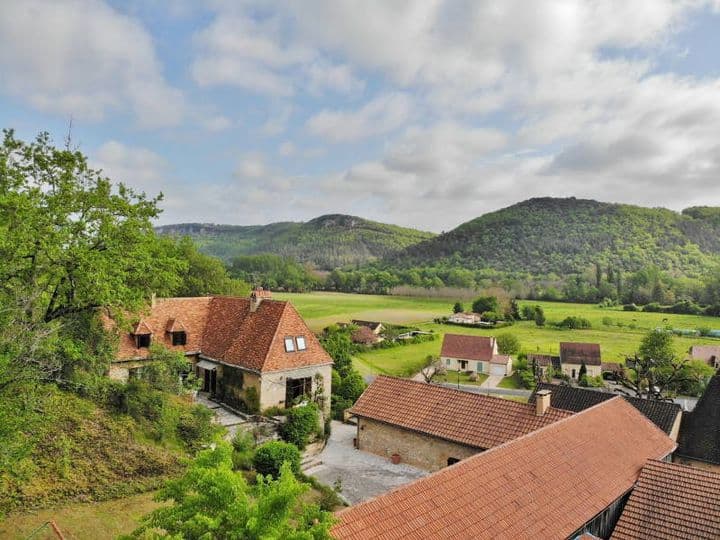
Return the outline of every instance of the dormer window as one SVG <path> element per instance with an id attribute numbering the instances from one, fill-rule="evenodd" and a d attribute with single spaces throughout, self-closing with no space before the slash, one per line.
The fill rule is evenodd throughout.
<path id="1" fill-rule="evenodd" d="M 151 344 L 151 334 L 139 334 L 135 336 L 136 338 L 136 342 L 137 348 L 149 348 Z"/>
<path id="2" fill-rule="evenodd" d="M 294 341 L 292 337 L 286 337 L 284 341 L 285 345 L 285 348 L 286 352 L 294 352 L 295 350 L 295 346 Z"/>
<path id="3" fill-rule="evenodd" d="M 172 337 L 172 346 L 182 346 L 186 345 L 187 341 L 187 335 L 185 331 L 175 331 L 171 333 Z"/>
<path id="4" fill-rule="evenodd" d="M 297 345 L 297 349 L 298 351 L 302 351 L 306 350 L 306 342 L 304 336 L 298 336 L 296 339 Z"/>

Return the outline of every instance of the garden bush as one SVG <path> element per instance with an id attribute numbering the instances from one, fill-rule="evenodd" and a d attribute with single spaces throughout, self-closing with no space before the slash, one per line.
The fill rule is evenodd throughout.
<path id="1" fill-rule="evenodd" d="M 640 309 L 636 304 L 632 303 L 628 304 L 623 305 L 623 311 L 627 311 L 634 312 L 640 311 Z"/>
<path id="2" fill-rule="evenodd" d="M 253 466 L 258 473 L 265 475 L 270 475 L 274 478 L 278 477 L 281 466 L 284 462 L 288 462 L 292 471 L 297 475 L 300 471 L 301 457 L 300 450 L 293 444 L 281 441 L 272 441 L 259 446 L 256 450 L 253 459 Z"/>
<path id="3" fill-rule="evenodd" d="M 316 433 L 320 430 L 319 417 L 319 412 L 316 404 L 310 404 L 293 408 L 288 411 L 286 423 L 281 425 L 280 432 L 281 437 L 286 441 L 295 445 L 300 449 L 304 449 L 308 442 L 311 434 Z"/>
<path id="4" fill-rule="evenodd" d="M 560 324 L 559 322 L 559 327 L 563 328 L 572 329 L 589 329 L 592 327 L 591 322 L 587 319 L 583 317 L 573 316 L 569 316 L 564 319 Z"/>

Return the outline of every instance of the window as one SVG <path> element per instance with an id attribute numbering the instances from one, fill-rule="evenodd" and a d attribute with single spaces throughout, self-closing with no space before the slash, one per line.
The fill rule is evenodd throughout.
<path id="1" fill-rule="evenodd" d="M 306 350 L 306 342 L 304 336 L 299 336 L 296 338 L 297 346 L 297 350 L 300 351 Z"/>
<path id="2" fill-rule="evenodd" d="M 286 407 L 290 407 L 298 403 L 305 396 L 311 395 L 312 391 L 312 378 L 310 377 L 295 379 L 289 377 L 286 381 L 286 398 L 285 403 Z"/>
<path id="3" fill-rule="evenodd" d="M 467 368 L 468 362 L 465 360 L 460 360 L 459 362 L 461 371 L 462 370 L 466 370 Z"/>
<path id="4" fill-rule="evenodd" d="M 477 362 L 477 369 L 476 369 L 478 373 L 482 373 L 483 371 L 483 363 L 481 362 Z"/>
<path id="5" fill-rule="evenodd" d="M 138 348 L 149 348 L 151 343 L 151 335 L 149 334 L 141 334 L 136 336 L 137 349 Z"/>
<path id="6" fill-rule="evenodd" d="M 446 359 L 446 365 L 448 365 L 448 367 L 451 363 L 451 361 L 448 357 L 448 359 Z"/>
<path id="7" fill-rule="evenodd" d="M 285 348 L 286 352 L 294 352 L 295 350 L 295 346 L 294 341 L 292 337 L 286 337 L 284 341 L 285 343 Z"/>
<path id="8" fill-rule="evenodd" d="M 187 341 L 187 336 L 186 332 L 182 331 L 175 331 L 177 332 L 172 332 L 172 345 L 176 346 L 179 345 L 186 345 Z"/>

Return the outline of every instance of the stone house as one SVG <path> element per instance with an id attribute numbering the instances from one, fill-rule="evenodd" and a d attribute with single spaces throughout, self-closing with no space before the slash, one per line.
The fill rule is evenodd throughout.
<path id="1" fill-rule="evenodd" d="M 129 331 L 122 329 L 110 316 L 105 316 L 106 325 L 119 334 L 117 360 L 110 365 L 109 377 L 126 381 L 151 361 L 150 348 L 154 343 L 184 353 L 190 361 L 194 372 L 202 381 L 202 390 L 231 405 L 252 411 L 265 409 L 272 406 L 287 407 L 309 398 L 321 402 L 325 410 L 329 411 L 332 360 L 290 302 L 273 300 L 269 291 L 257 289 L 247 298 L 212 296 L 204 297 L 156 299 L 147 311 L 137 316 Z"/>
<path id="2" fill-rule="evenodd" d="M 391 459 L 395 459 L 426 470 L 434 471 L 523 435 L 573 414 L 549 406 L 549 400 L 531 406 L 513 401 L 400 378 L 378 376 L 348 412 L 357 418 L 356 448 Z"/>
<path id="3" fill-rule="evenodd" d="M 459 313 L 455 313 L 448 317 L 448 322 L 458 324 L 462 324 L 473 325 L 482 322 L 481 315 L 474 313 L 463 312 Z"/>
<path id="4" fill-rule="evenodd" d="M 707 469 L 720 473 L 720 373 L 711 378 L 705 391 L 692 412 L 684 412 L 678 440 L 679 446 L 674 456 L 674 461 L 679 463 Z"/>
<path id="5" fill-rule="evenodd" d="M 351 323 L 359 327 L 368 328 L 373 334 L 377 336 L 381 334 L 384 330 L 384 326 L 381 322 L 373 321 L 356 320 L 352 320 Z"/>
<path id="6" fill-rule="evenodd" d="M 509 356 L 499 355 L 496 341 L 494 337 L 462 335 L 449 333 L 444 335 L 440 356 L 441 363 L 447 370 L 460 371 L 473 371 L 480 373 L 503 376 L 511 375 L 513 371 L 512 360 Z"/>
<path id="7" fill-rule="evenodd" d="M 571 378 L 577 380 L 579 377 L 580 368 L 584 362 L 587 370 L 587 375 L 594 377 L 601 376 L 601 360 L 600 345 L 595 343 L 560 342 L 560 361 L 562 372 Z"/>
<path id="8" fill-rule="evenodd" d="M 566 417 L 520 437 L 476 455 L 377 497 L 341 511 L 330 534 L 340 540 L 419 538 L 430 540 L 450 538 L 485 539 L 574 539 L 584 534 L 608 539 L 619 518 L 629 495 L 648 459 L 666 461 L 675 448 L 674 442 L 624 399 L 617 397 Z M 454 414 L 444 416 L 448 424 Z"/>

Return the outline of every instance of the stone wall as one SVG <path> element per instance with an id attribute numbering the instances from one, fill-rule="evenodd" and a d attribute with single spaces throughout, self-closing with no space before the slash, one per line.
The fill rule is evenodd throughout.
<path id="1" fill-rule="evenodd" d="M 323 366 L 312 366 L 291 370 L 267 373 L 262 374 L 260 382 L 260 406 L 261 410 L 275 406 L 284 407 L 285 405 L 287 379 L 291 378 L 295 379 L 308 377 L 312 377 L 312 389 L 313 395 L 318 391 L 317 386 L 318 382 L 315 377 L 316 374 L 320 374 L 322 378 L 322 394 L 324 397 L 324 411 L 327 415 L 330 410 L 331 372 L 332 368 L 330 364 Z"/>
<path id="2" fill-rule="evenodd" d="M 464 459 L 483 451 L 478 449 L 431 436 L 415 432 L 366 418 L 358 418 L 358 449 L 390 459 L 393 454 L 399 454 L 401 462 L 430 471 L 436 471 L 448 466 L 448 458 Z"/>

